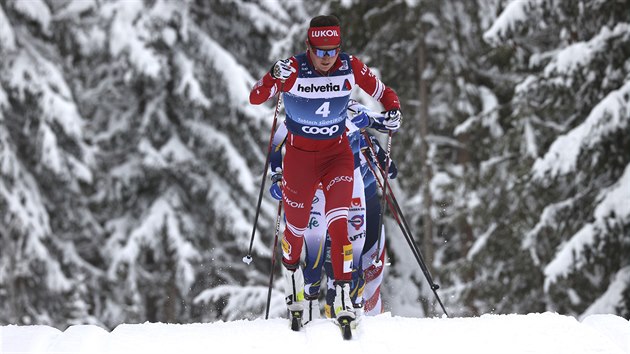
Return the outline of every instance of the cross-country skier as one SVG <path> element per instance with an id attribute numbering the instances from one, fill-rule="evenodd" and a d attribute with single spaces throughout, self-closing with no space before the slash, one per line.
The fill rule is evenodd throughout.
<path id="1" fill-rule="evenodd" d="M 325 210 L 326 201 L 321 182 L 315 193 L 311 207 L 309 221 L 303 236 L 305 248 L 303 275 L 303 284 L 300 280 L 299 268 L 296 272 L 297 276 L 296 289 L 298 301 L 305 300 L 307 305 L 304 318 L 307 322 L 320 317 L 319 300 L 319 291 L 323 265 L 327 258 L 330 241 L 327 237 Z M 362 249 L 365 238 L 365 199 L 364 188 L 360 165 L 360 131 L 355 124 L 365 127 L 372 123 L 367 115 L 362 115 L 347 123 L 351 132 L 348 136 L 354 156 L 353 193 L 348 216 L 348 234 L 353 248 L 353 270 L 352 285 L 350 289 L 352 301 L 356 303 L 356 295 L 359 291 L 358 284 L 363 283 L 359 281 Z M 282 200 L 282 193 L 278 179 L 278 174 L 272 172 L 282 169 L 282 155 L 281 148 L 285 142 L 287 131 L 286 126 L 282 123 L 275 133 L 272 140 L 272 152 L 270 158 L 270 166 L 272 173 L 272 184 L 270 188 L 270 195 L 278 200 Z M 293 295 L 290 287 L 287 292 L 289 296 Z M 362 303 L 360 297 L 358 304 Z M 330 281 L 331 287 L 334 282 Z"/>
<path id="2" fill-rule="evenodd" d="M 336 317 L 353 320 L 355 316 L 349 295 L 352 272 L 352 248 L 347 232 L 347 215 L 352 196 L 353 157 L 345 132 L 346 109 L 352 88 L 357 85 L 382 103 L 387 111 L 385 125 L 394 124 L 399 125 L 401 118 L 399 99 L 394 91 L 386 86 L 358 59 L 341 51 L 341 32 L 339 20 L 333 16 L 317 16 L 311 20 L 307 33 L 306 52 L 276 62 L 270 71 L 255 85 L 250 94 L 250 103 L 259 105 L 271 98 L 279 91 L 283 93 L 288 134 L 282 179 L 282 195 L 286 219 L 286 226 L 282 243 L 283 255 L 282 262 L 288 272 L 287 282 L 293 283 L 294 272 L 298 270 L 303 241 L 302 237 L 308 224 L 311 203 L 318 184 L 322 183 L 326 197 L 326 221 L 331 240 L 331 257 L 337 294 L 335 301 L 343 310 Z"/>
<path id="3" fill-rule="evenodd" d="M 349 211 L 348 224 L 348 234 L 353 247 L 353 273 L 350 294 L 357 315 L 363 313 L 363 306 L 365 302 L 365 314 L 374 315 L 381 313 L 383 309 L 380 297 L 380 286 L 383 276 L 383 268 L 374 266 L 377 250 L 378 227 L 380 215 L 380 203 L 376 188 L 375 178 L 368 165 L 368 158 L 374 169 L 377 169 L 371 153 L 367 153 L 368 145 L 360 128 L 371 127 L 382 131 L 387 129 L 379 123 L 384 118 L 382 114 L 374 112 L 351 98 L 348 109 L 352 113 L 349 117 L 347 135 L 355 161 L 353 196 Z M 327 284 L 328 289 L 325 311 L 327 317 L 333 317 L 335 310 L 333 306 L 335 295 L 329 256 L 329 245 L 324 214 L 325 208 L 325 197 L 320 183 L 316 191 L 311 208 L 309 222 L 304 234 L 304 245 L 303 282 L 298 279 L 296 287 L 298 301 L 304 300 L 306 305 L 304 318 L 307 322 L 320 317 L 319 294 L 324 263 L 329 277 Z M 286 140 L 287 132 L 286 126 L 283 122 L 275 132 L 272 141 L 272 152 L 270 158 L 270 167 L 272 174 L 272 184 L 269 190 L 272 197 L 278 200 L 282 200 L 282 192 L 277 179 L 279 175 L 272 173 L 282 169 L 282 148 Z M 365 131 L 370 138 L 370 143 L 375 149 L 380 166 L 384 168 L 385 154 L 376 140 L 369 132 Z M 384 261 L 385 247 L 384 234 L 381 234 L 380 262 Z M 394 179 L 397 172 L 395 164 L 390 158 L 389 176 Z M 370 210 L 369 219 L 366 215 L 366 200 L 369 196 Z M 366 237 L 366 221 L 371 226 Z M 292 288 L 287 291 L 291 297 Z"/>
<path id="4" fill-rule="evenodd" d="M 316 192 L 311 209 L 309 224 L 304 236 L 305 247 L 304 268 L 305 300 L 307 300 L 307 306 L 305 318 L 309 320 L 319 317 L 319 290 L 324 261 L 330 262 L 329 255 L 330 240 L 327 236 L 326 224 L 323 215 L 326 203 L 326 198 L 320 185 Z M 349 208 L 347 228 L 353 251 L 353 259 L 352 280 L 350 288 L 350 295 L 354 308 L 362 304 L 361 298 L 356 296 L 360 293 L 359 285 L 361 258 L 365 236 L 365 198 L 363 181 L 360 166 L 360 151 L 359 147 L 360 131 L 353 122 L 349 122 L 348 138 L 355 158 L 352 199 Z M 356 122 L 367 127 L 368 117 L 364 116 L 363 123 Z M 330 279 L 329 286 L 333 288 L 334 294 L 334 282 Z M 329 317 L 331 317 L 329 308 Z"/>
<path id="5" fill-rule="evenodd" d="M 356 308 L 368 315 L 376 315 L 383 312 L 380 290 L 383 277 L 383 267 L 374 265 L 377 255 L 383 265 L 385 253 L 385 241 L 384 226 L 378 233 L 381 211 L 380 198 L 377 192 L 376 180 L 371 168 L 378 171 L 377 163 L 369 152 L 368 145 L 373 147 L 377 156 L 378 164 L 384 171 L 386 160 L 386 154 L 374 136 L 370 134 L 368 130 L 362 130 L 360 144 L 360 151 L 357 155 L 360 159 L 360 167 L 363 183 L 364 183 L 366 236 L 362 252 L 358 276 L 352 279 L 359 282 L 352 286 L 352 299 Z M 382 120 L 382 114 L 370 110 L 352 99 L 347 109 L 354 113 L 355 117 L 365 113 L 370 119 L 370 127 L 383 132 L 387 132 L 386 128 L 378 122 Z M 325 312 L 327 317 L 331 317 L 335 290 L 329 283 L 328 292 L 326 296 Z M 397 174 L 396 164 L 389 158 L 389 179 L 395 179 Z M 379 235 L 381 237 L 380 252 L 376 252 Z M 326 272 L 330 273 L 330 265 L 325 263 Z M 370 139 L 369 144 L 364 138 L 365 133 Z"/>
<path id="6" fill-rule="evenodd" d="M 376 138 L 366 130 L 364 134 L 369 137 L 369 142 L 365 141 L 362 145 L 361 162 L 361 167 L 366 203 L 366 239 L 362 253 L 361 269 L 363 277 L 359 281 L 365 281 L 357 286 L 363 290 L 362 295 L 364 302 L 363 309 L 366 315 L 376 315 L 383 312 L 380 289 L 383 278 L 383 266 L 376 266 L 374 263 L 377 258 L 384 264 L 385 250 L 385 234 L 384 225 L 379 232 L 379 225 L 381 217 L 381 203 L 377 190 L 377 184 L 372 169 L 378 173 L 380 167 L 384 172 L 386 161 L 386 154 Z M 395 179 L 397 175 L 397 168 L 390 155 L 388 171 L 388 179 Z M 369 115 L 373 115 L 365 106 L 355 103 L 351 108 L 356 112 L 365 112 Z M 367 145 L 373 146 L 376 156 L 376 162 L 374 158 Z M 372 126 L 382 131 L 384 130 L 374 124 Z M 380 250 L 377 244 L 380 236 Z"/>

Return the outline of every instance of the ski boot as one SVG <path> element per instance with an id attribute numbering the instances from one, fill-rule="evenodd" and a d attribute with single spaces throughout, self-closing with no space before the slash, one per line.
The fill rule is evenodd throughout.
<path id="1" fill-rule="evenodd" d="M 352 339 L 352 324 L 356 319 L 356 315 L 354 307 L 350 297 L 350 283 L 348 282 L 337 281 L 335 284 L 335 288 L 334 311 L 336 320 L 342 332 L 342 337 L 346 340 Z"/>
<path id="2" fill-rule="evenodd" d="M 285 301 L 287 305 L 288 314 L 290 321 L 292 331 L 299 331 L 303 324 L 303 312 L 304 314 L 303 300 L 304 294 L 303 275 L 298 263 L 296 268 L 292 270 L 285 267 L 283 273 L 285 280 Z"/>

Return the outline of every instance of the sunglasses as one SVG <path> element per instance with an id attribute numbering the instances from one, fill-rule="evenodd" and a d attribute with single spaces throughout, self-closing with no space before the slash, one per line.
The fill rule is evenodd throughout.
<path id="1" fill-rule="evenodd" d="M 322 49 L 311 46 L 316 56 L 320 58 L 324 58 L 327 54 L 330 58 L 338 54 L 340 50 L 340 47 L 338 47 L 330 49 Z"/>

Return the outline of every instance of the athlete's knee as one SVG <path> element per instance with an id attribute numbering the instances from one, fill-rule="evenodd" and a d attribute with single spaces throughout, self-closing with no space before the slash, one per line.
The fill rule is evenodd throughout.
<path id="1" fill-rule="evenodd" d="M 342 227 L 346 228 L 347 233 L 347 227 L 348 213 L 349 207 L 337 207 L 339 208 L 334 208 L 327 211 L 326 215 L 327 227 L 330 232 L 330 228 L 335 228 Z"/>

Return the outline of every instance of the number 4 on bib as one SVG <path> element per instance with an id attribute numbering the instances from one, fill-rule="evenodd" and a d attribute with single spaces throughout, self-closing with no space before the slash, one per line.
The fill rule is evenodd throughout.
<path id="1" fill-rule="evenodd" d="M 330 107 L 329 109 L 330 103 L 329 101 L 325 101 L 315 112 L 315 113 L 320 115 L 325 118 L 329 116 L 330 112 Z"/>

